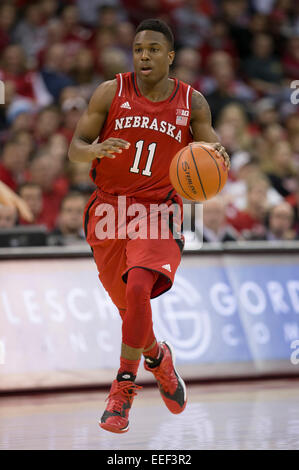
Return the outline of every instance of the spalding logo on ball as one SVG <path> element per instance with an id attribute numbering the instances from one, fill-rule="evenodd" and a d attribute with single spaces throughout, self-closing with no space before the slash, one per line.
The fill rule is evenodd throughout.
<path id="1" fill-rule="evenodd" d="M 170 180 L 173 186 L 180 195 L 187 199 L 202 202 L 212 198 L 222 190 L 227 180 L 228 175 L 228 171 L 223 158 L 219 153 L 207 144 L 191 143 L 175 154 L 171 163 L 169 171 Z"/>

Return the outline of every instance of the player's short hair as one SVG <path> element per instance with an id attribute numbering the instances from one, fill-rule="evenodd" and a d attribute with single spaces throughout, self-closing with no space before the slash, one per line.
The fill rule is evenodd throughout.
<path id="1" fill-rule="evenodd" d="M 169 26 L 163 21 L 159 19 L 144 19 L 137 27 L 135 33 L 135 35 L 140 32 L 145 30 L 156 31 L 162 33 L 166 38 L 169 43 L 170 47 L 170 51 L 174 49 L 174 37 L 172 32 Z"/>

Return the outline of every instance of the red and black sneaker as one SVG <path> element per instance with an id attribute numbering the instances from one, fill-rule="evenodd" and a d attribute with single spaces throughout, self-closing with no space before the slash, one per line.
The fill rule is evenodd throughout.
<path id="1" fill-rule="evenodd" d="M 128 418 L 130 409 L 135 395 L 137 395 L 136 390 L 142 389 L 142 387 L 137 385 L 131 381 L 120 381 L 114 380 L 112 384 L 110 392 L 107 398 L 108 402 L 106 409 L 101 418 L 100 427 L 108 431 L 118 433 L 123 433 L 129 431 L 129 422 Z"/>
<path id="2" fill-rule="evenodd" d="M 161 342 L 159 344 L 163 354 L 163 357 L 159 366 L 150 368 L 145 361 L 144 364 L 145 369 L 153 373 L 157 381 L 161 395 L 167 407 L 172 413 L 177 414 L 181 413 L 186 407 L 187 400 L 185 383 L 176 370 L 174 364 L 175 360 L 174 353 L 171 346 L 168 342 Z"/>

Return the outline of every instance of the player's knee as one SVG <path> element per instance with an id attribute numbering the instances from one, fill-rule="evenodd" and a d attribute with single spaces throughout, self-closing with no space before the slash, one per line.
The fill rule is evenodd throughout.
<path id="1" fill-rule="evenodd" d="M 145 302 L 149 300 L 150 296 L 151 290 L 148 289 L 148 287 L 143 285 L 141 281 L 136 281 L 136 282 L 128 284 L 126 293 L 127 295 L 127 299 L 128 301 L 132 300 L 135 302 Z"/>
<path id="2" fill-rule="evenodd" d="M 131 300 L 135 302 L 145 302 L 149 301 L 152 289 L 153 282 L 152 278 L 151 273 L 147 272 L 144 273 L 144 270 L 138 269 L 134 269 L 129 272 L 126 293 L 128 303 Z"/>

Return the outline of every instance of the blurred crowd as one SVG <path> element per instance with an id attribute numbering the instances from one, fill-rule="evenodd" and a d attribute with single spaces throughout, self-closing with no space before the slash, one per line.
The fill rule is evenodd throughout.
<path id="1" fill-rule="evenodd" d="M 0 104 L 0 181 L 30 208 L 30 217 L 23 212 L 18 204 L 7 204 L 0 194 L 0 229 L 31 224 L 46 226 L 52 244 L 84 243 L 82 216 L 84 206 L 94 187 L 89 177 L 89 164 L 68 162 L 67 151 L 77 122 L 95 89 L 101 82 L 114 78 L 116 73 L 132 70 L 131 48 L 136 26 L 145 18 L 162 18 L 171 26 L 175 35 L 176 58 L 170 74 L 188 83 L 204 94 L 210 106 L 214 128 L 231 157 L 231 168 L 229 180 L 220 196 L 204 204 L 204 235 L 205 242 L 240 240 L 290 240 L 299 238 L 299 104 L 299 3 L 291 0 L 142 0 L 9 0 L 2 0 L 0 6 L 0 79 L 4 84 L 4 104 Z"/>

